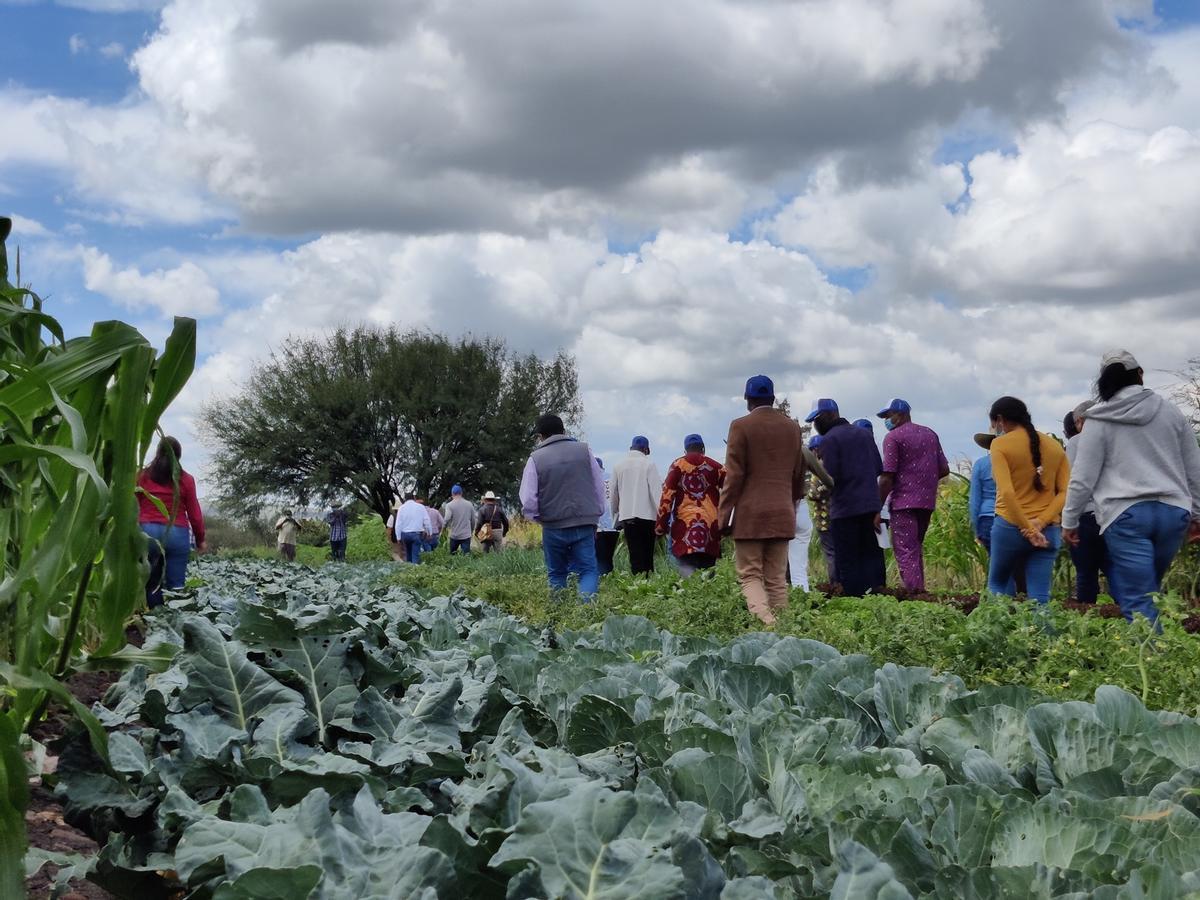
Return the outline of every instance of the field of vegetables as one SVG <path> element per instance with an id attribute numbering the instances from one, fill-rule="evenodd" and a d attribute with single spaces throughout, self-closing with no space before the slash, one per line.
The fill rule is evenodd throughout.
<path id="1" fill-rule="evenodd" d="M 109 747 L 79 734 L 62 751 L 56 777 L 70 818 L 105 843 L 90 877 L 118 896 L 433 898 L 439 897 L 704 898 L 1181 898 L 1200 892 L 1200 722 L 1181 713 L 1153 711 L 1115 686 L 1099 688 L 1092 702 L 1052 702 L 1021 686 L 985 686 L 973 692 L 957 676 L 874 661 L 791 635 L 750 633 L 725 641 L 664 631 L 643 617 L 614 615 L 584 628 L 532 624 L 475 599 L 431 596 L 391 582 L 391 566 L 298 567 L 253 560 L 201 560 L 194 572 L 204 584 L 150 617 L 144 658 L 172 660 L 157 674 L 137 664 L 114 686 L 99 712 Z"/>

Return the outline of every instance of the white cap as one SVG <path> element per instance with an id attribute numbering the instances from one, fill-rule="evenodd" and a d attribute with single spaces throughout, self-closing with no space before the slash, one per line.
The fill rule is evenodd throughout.
<path id="1" fill-rule="evenodd" d="M 1126 370 L 1131 371 L 1135 371 L 1142 368 L 1134 356 L 1126 350 L 1120 349 L 1114 349 L 1105 353 L 1102 359 L 1101 366 L 1102 371 L 1112 365 L 1119 363 L 1123 365 Z"/>

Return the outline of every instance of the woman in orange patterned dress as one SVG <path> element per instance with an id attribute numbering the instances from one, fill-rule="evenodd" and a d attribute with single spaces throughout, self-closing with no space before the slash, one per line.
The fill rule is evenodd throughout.
<path id="1" fill-rule="evenodd" d="M 656 530 L 659 535 L 670 533 L 672 553 L 677 557 L 681 573 L 686 578 L 701 569 L 711 568 L 720 556 L 721 544 L 718 522 L 718 509 L 720 490 L 725 474 L 724 466 L 705 455 L 705 446 L 700 434 L 691 434 L 684 439 L 685 455 L 672 463 L 666 477 L 659 506 Z"/>

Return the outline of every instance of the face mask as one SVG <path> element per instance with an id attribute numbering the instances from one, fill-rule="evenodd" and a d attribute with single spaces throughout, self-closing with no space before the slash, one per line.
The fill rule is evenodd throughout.
<path id="1" fill-rule="evenodd" d="M 895 421 L 891 419 L 887 419 L 884 423 L 885 429 L 890 432 L 897 426 Z"/>

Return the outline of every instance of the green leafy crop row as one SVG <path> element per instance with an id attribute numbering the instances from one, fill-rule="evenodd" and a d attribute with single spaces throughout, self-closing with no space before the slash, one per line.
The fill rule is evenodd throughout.
<path id="1" fill-rule="evenodd" d="M 176 647 L 173 665 L 157 675 L 135 666 L 113 690 L 99 714 L 111 735 L 107 760 L 80 740 L 64 750 L 57 775 L 69 818 L 107 841 L 90 875 L 118 896 L 217 898 L 659 898 L 839 898 L 947 900 L 1026 897 L 1173 900 L 1200 892 L 1200 721 L 1175 713 L 1150 711 L 1129 693 L 1103 686 L 1090 702 L 1049 702 L 1022 686 L 969 688 L 956 676 L 844 654 L 821 642 L 773 633 L 746 633 L 728 641 L 670 633 L 642 617 L 614 615 L 581 629 L 536 627 L 474 599 L 423 596 L 401 586 L 373 587 L 385 567 L 325 567 L 320 572 L 253 561 L 204 560 L 196 567 L 205 585 L 152 616 L 148 646 Z"/>
<path id="2" fill-rule="evenodd" d="M 1114 684 L 1139 695 L 1150 707 L 1196 713 L 1200 706 L 1200 637 L 1185 633 L 1178 623 L 1183 614 L 1177 598 L 1165 597 L 1164 633 L 1156 638 L 1143 626 L 1063 609 L 1057 602 L 1042 614 L 1031 604 L 985 598 L 969 616 L 948 604 L 878 598 L 833 598 L 793 591 L 791 604 L 774 631 L 825 642 L 845 653 L 863 653 L 876 662 L 925 667 L 959 676 L 971 687 L 993 684 L 1021 684 L 1047 696 L 1065 699 L 1089 699 L 1100 684 Z M 762 627 L 745 609 L 730 560 L 722 560 L 709 575 L 680 581 L 672 571 L 661 571 L 649 580 L 618 574 L 603 578 L 597 601 L 581 605 L 573 598 L 553 602 L 536 554 L 513 552 L 498 557 L 452 558 L 440 553 L 417 566 L 397 568 L 396 583 L 435 593 L 480 597 L 527 621 L 577 627 L 598 623 L 613 614 L 638 614 L 677 634 L 734 638 Z"/>

